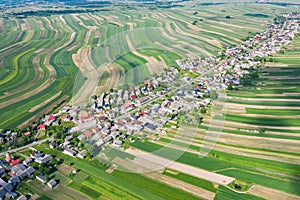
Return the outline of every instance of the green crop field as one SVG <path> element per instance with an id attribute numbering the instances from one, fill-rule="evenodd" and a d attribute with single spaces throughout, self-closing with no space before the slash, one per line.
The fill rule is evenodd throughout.
<path id="1" fill-rule="evenodd" d="M 265 4 L 227 0 L 223 2 L 185 1 L 160 5 L 156 2 L 141 6 L 136 3 L 112 5 L 103 8 L 99 2 L 99 9 L 90 8 L 88 4 L 82 8 L 65 6 L 67 13 L 57 9 L 45 13 L 42 6 L 36 11 L 21 16 L 15 13 L 18 9 L 7 7 L 0 16 L 0 129 L 25 128 L 35 122 L 44 114 L 53 112 L 57 107 L 69 103 L 75 94 L 86 100 L 91 97 L 88 91 L 95 89 L 88 87 L 90 82 L 95 82 L 101 93 L 120 86 L 120 82 L 130 85 L 143 82 L 147 78 L 158 75 L 168 68 L 178 67 L 176 61 L 217 55 L 228 46 L 237 45 L 259 32 L 265 31 L 272 21 L 283 13 L 300 10 L 298 5 L 282 5 L 277 2 Z M 120 171 L 118 167 L 101 163 L 97 158 L 81 159 L 64 155 L 57 149 L 49 149 L 46 143 L 33 147 L 60 159 L 77 173 L 63 173 L 60 169 L 49 175 L 50 178 L 59 179 L 59 185 L 52 190 L 33 178 L 20 184 L 18 192 L 38 194 L 38 199 L 143 199 L 151 200 L 170 199 L 201 199 L 205 194 L 198 194 L 194 191 L 206 191 L 210 199 L 248 199 L 259 200 L 261 196 L 255 196 L 251 190 L 255 186 L 271 188 L 276 192 L 300 197 L 300 150 L 299 146 L 300 132 L 300 37 L 299 35 L 279 53 L 266 58 L 264 65 L 257 71 L 258 77 L 252 79 L 250 84 L 227 91 L 224 116 L 215 117 L 212 124 L 211 106 L 207 108 L 201 125 L 185 130 L 196 133 L 185 152 L 181 149 L 187 146 L 187 141 L 174 137 L 183 129 L 166 126 L 167 135 L 158 135 L 158 140 L 138 140 L 129 144 L 129 148 L 136 149 L 159 156 L 195 170 L 202 170 L 219 176 L 224 175 L 232 181 L 226 185 L 208 178 L 199 178 L 188 171 L 175 170 L 168 166 L 152 174 L 137 174 Z M 137 158 L 129 153 L 114 149 L 107 153 L 108 157 L 116 157 L 131 160 Z M 208 155 L 200 159 L 199 152 L 208 148 L 202 148 L 203 144 L 210 144 L 212 136 L 218 141 Z M 97 72 L 104 75 L 99 80 L 93 79 L 92 73 Z M 19 10 L 31 10 L 31 6 L 25 5 Z M 170 180 L 175 180 L 182 185 L 174 185 Z M 240 183 L 243 190 L 237 189 Z M 87 91 L 82 93 L 79 87 Z M 187 72 L 192 76 L 198 74 Z"/>
<path id="2" fill-rule="evenodd" d="M 147 57 L 153 57 L 158 61 L 164 60 L 168 67 L 177 66 L 175 60 L 192 56 L 205 55 L 203 56 L 214 55 L 227 44 L 237 44 L 251 32 L 263 31 L 267 26 L 267 20 L 271 20 L 275 15 L 275 10 L 279 12 L 284 11 L 284 7 L 269 5 L 256 10 L 256 4 L 250 5 L 246 9 L 241 5 L 233 5 L 227 4 L 222 6 L 213 6 L 193 8 L 187 8 L 161 9 L 150 11 L 142 8 L 129 12 L 116 8 L 110 11 L 102 11 L 90 13 L 52 15 L 40 17 L 32 16 L 22 19 L 11 16 L 2 20 L 5 22 L 0 31 L 1 42 L 0 47 L 0 128 L 7 128 L 24 127 L 37 119 L 41 115 L 49 112 L 58 103 L 70 99 L 73 95 L 73 89 L 76 74 L 80 72 L 81 61 L 86 67 L 85 60 L 89 57 L 90 63 L 96 68 L 102 67 L 102 64 L 111 63 L 117 68 L 122 67 L 124 73 L 128 72 L 126 79 L 127 83 L 139 82 L 153 74 L 146 66 L 147 60 L 131 52 L 125 37 L 128 34 L 132 44 L 139 53 Z M 53 101 L 46 103 L 31 112 L 31 109 L 57 94 L 61 92 Z M 83 49 L 88 49 L 87 53 L 78 54 L 76 62 L 72 55 Z M 234 16 L 230 20 L 225 18 L 226 14 Z"/>

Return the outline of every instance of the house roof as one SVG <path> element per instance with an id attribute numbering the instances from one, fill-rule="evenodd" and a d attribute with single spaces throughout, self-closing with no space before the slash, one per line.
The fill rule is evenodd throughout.
<path id="1" fill-rule="evenodd" d="M 10 183 L 6 183 L 6 184 L 2 186 L 2 188 L 9 192 L 10 191 L 12 191 L 13 187 L 14 186 Z"/>
<path id="2" fill-rule="evenodd" d="M 39 129 L 45 129 L 46 127 L 47 126 L 43 124 L 40 124 L 36 127 Z"/>
<path id="3" fill-rule="evenodd" d="M 42 174 L 40 174 L 36 176 L 36 180 L 37 179 L 45 183 L 46 181 L 46 180 Z"/>
<path id="4" fill-rule="evenodd" d="M 0 198 L 2 198 L 6 195 L 6 191 L 2 188 L 0 190 Z"/>
<path id="5" fill-rule="evenodd" d="M 55 119 L 55 116 L 54 115 L 50 115 L 47 121 L 51 121 Z"/>
<path id="6" fill-rule="evenodd" d="M 7 192 L 5 196 L 7 196 L 5 197 L 9 199 L 13 198 L 13 199 L 17 197 L 19 195 L 15 192 L 9 191 L 11 192 Z"/>
<path id="7" fill-rule="evenodd" d="M 11 163 L 12 166 L 16 165 L 20 163 L 20 160 L 18 159 L 14 159 L 16 160 L 12 160 Z"/>
<path id="8" fill-rule="evenodd" d="M 84 134 L 88 137 L 90 137 L 94 134 L 92 132 L 88 131 L 87 130 Z"/>
<path id="9" fill-rule="evenodd" d="M 156 125 L 146 122 L 144 125 L 145 127 L 151 130 L 154 130 L 158 127 Z"/>
<path id="10" fill-rule="evenodd" d="M 15 177 L 11 177 L 9 180 L 9 184 L 10 183 L 14 185 L 17 183 L 19 183 L 21 181 L 19 177 L 17 176 L 13 176 Z"/>
<path id="11" fill-rule="evenodd" d="M 53 187 L 57 185 L 57 182 L 55 180 L 51 180 L 46 184 L 50 187 Z"/>
<path id="12" fill-rule="evenodd" d="M 28 167 L 25 171 L 28 175 L 32 175 L 34 173 L 35 169 L 32 167 Z"/>
<path id="13" fill-rule="evenodd" d="M 16 200 L 27 200 L 27 197 L 23 195 L 17 198 L 19 199 Z"/>

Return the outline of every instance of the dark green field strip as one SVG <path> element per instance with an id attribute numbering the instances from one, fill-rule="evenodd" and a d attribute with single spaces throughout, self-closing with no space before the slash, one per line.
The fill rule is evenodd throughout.
<path id="1" fill-rule="evenodd" d="M 214 200 L 231 200 L 235 199 L 244 200 L 263 200 L 263 199 L 249 194 L 237 193 L 225 187 L 220 185 L 217 192 Z"/>
<path id="2" fill-rule="evenodd" d="M 266 126 L 288 126 L 286 127 L 295 126 L 300 126 L 299 119 L 293 118 L 272 118 L 256 117 L 250 117 L 240 116 L 236 115 L 226 114 L 225 120 L 230 121 L 244 123 L 255 125 Z"/>
<path id="3" fill-rule="evenodd" d="M 169 172 L 167 171 L 171 169 L 169 169 L 167 168 L 163 173 L 163 174 L 173 178 L 175 178 L 182 181 L 193 185 L 207 190 L 215 193 L 218 190 L 214 187 L 213 183 L 208 181 L 191 176 L 190 175 L 178 172 L 173 172 L 175 173 Z M 171 171 L 173 171 L 172 169 Z"/>
<path id="4" fill-rule="evenodd" d="M 219 152 L 213 155 L 210 151 L 209 156 L 200 159 L 198 155 L 192 153 L 186 152 L 182 152 L 182 156 L 175 161 L 186 164 L 204 169 L 211 171 L 216 170 L 221 170 L 219 173 L 233 177 L 245 181 L 262 185 L 269 187 L 271 186 L 275 189 L 281 190 L 298 195 L 300 194 L 300 191 L 296 189 L 300 187 L 300 183 L 298 182 L 281 178 L 274 175 L 268 175 L 265 173 L 260 172 L 256 170 L 257 167 L 268 170 L 274 170 L 282 173 L 286 173 L 295 175 L 299 176 L 300 166 L 298 165 L 289 164 L 261 159 L 235 155 Z M 182 151 L 173 149 L 152 143 L 146 142 L 142 143 L 140 142 L 136 142 L 131 145 L 137 148 L 149 152 L 151 152 L 156 155 L 171 159 L 174 159 L 173 155 L 176 155 Z M 248 170 L 254 172 L 247 174 L 247 177 L 241 176 L 238 174 L 233 173 L 229 174 L 225 171 L 221 171 L 230 168 Z M 290 186 L 294 184 L 295 187 L 281 187 L 281 185 Z M 156 151 L 162 148 L 165 150 Z M 271 184 L 268 180 L 272 181 Z M 258 181 L 257 177 L 260 177 Z"/>
<path id="5" fill-rule="evenodd" d="M 290 68 L 290 71 L 289 72 L 279 71 L 274 72 L 270 71 L 267 73 L 263 75 L 267 77 L 270 76 L 286 76 L 288 79 L 288 77 L 299 76 L 300 74 L 300 68 Z"/>
<path id="6" fill-rule="evenodd" d="M 271 99 L 267 101 L 266 100 L 260 101 L 253 101 L 245 100 L 233 99 L 229 99 L 225 101 L 229 103 L 243 104 L 254 105 L 271 106 L 294 106 L 298 107 L 300 106 L 300 102 L 296 102 L 282 101 L 275 101 Z"/>
<path id="7" fill-rule="evenodd" d="M 117 58 L 117 60 L 115 62 L 124 68 L 125 73 L 127 72 L 133 68 L 144 65 L 148 62 L 146 60 L 142 58 L 137 56 L 134 54 L 130 52 L 128 53 L 126 53 Z"/>
<path id="8" fill-rule="evenodd" d="M 266 109 L 250 108 L 246 108 L 247 115 L 248 114 L 255 114 L 272 115 L 278 115 L 282 116 L 282 115 L 284 116 L 289 115 L 293 116 L 294 115 L 300 115 L 300 110 L 295 110 L 281 109 L 283 110 L 279 109 Z"/>
<path id="9" fill-rule="evenodd" d="M 72 181 L 68 186 L 77 190 L 85 194 L 94 199 L 104 198 L 123 199 L 138 199 L 137 197 L 130 194 L 126 193 L 126 191 L 116 188 L 108 183 L 100 181 L 96 178 L 90 176 L 89 175 L 88 180 L 81 182 Z"/>
<path id="10" fill-rule="evenodd" d="M 135 186 L 147 191 L 153 194 L 155 194 L 159 196 L 164 199 L 179 199 L 177 200 L 186 199 L 199 199 L 191 194 L 183 191 L 179 189 L 171 187 L 167 185 L 148 178 L 139 174 L 129 173 L 116 170 L 111 174 L 116 177 L 127 181 Z"/>
<path id="11" fill-rule="evenodd" d="M 284 99 L 300 99 L 300 96 L 288 96 L 288 94 L 285 96 L 264 96 L 262 95 L 260 96 L 254 93 L 248 92 L 246 91 L 242 92 L 236 91 L 232 91 L 234 92 L 226 92 L 226 95 L 231 97 L 244 98 L 253 98 L 268 99 L 272 100 L 273 99 L 279 99 L 277 98 Z"/>
<path id="12" fill-rule="evenodd" d="M 64 160 L 65 163 L 72 163 L 73 167 L 79 169 L 89 175 L 94 180 L 87 179 L 90 183 L 83 182 L 83 185 L 88 185 L 88 187 L 92 188 L 93 183 L 97 184 L 99 189 L 104 187 L 104 189 L 109 185 L 113 186 L 114 190 L 110 191 L 113 195 L 117 195 L 120 190 L 124 194 L 131 195 L 127 198 L 133 197 L 134 198 L 154 200 L 165 199 L 182 199 L 185 197 L 188 199 L 200 199 L 186 192 L 176 188 L 171 187 L 165 184 L 155 181 L 140 174 L 130 173 L 120 171 L 116 170 L 111 174 L 105 172 L 106 168 L 95 160 L 91 161 L 81 160 L 64 155 L 60 151 L 56 150 L 50 150 L 41 144 L 40 146 L 35 146 L 36 149 L 39 149 L 46 153 L 55 154 Z"/>

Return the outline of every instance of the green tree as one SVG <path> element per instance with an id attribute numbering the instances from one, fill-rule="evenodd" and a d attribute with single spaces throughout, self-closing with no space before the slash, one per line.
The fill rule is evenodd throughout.
<path id="1" fill-rule="evenodd" d="M 229 90 L 233 90 L 233 88 L 231 84 L 229 85 L 228 85 L 227 89 Z"/>
<path id="2" fill-rule="evenodd" d="M 202 107 L 200 110 L 201 113 L 204 114 L 207 112 L 206 108 Z"/>

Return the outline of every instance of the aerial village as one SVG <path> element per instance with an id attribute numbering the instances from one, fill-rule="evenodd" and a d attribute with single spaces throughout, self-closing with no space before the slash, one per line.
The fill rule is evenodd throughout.
<path id="1" fill-rule="evenodd" d="M 161 76 L 150 78 L 139 84 L 131 85 L 127 89 L 121 88 L 98 96 L 94 96 L 91 104 L 82 106 L 74 105 L 66 105 L 57 113 L 45 115 L 39 124 L 35 124 L 35 129 L 38 133 L 48 130 L 52 127 L 58 127 L 63 122 L 76 124 L 64 131 L 60 138 L 50 137 L 46 140 L 50 149 L 57 149 L 66 155 L 82 159 L 86 158 L 89 153 L 85 145 L 78 145 L 78 143 L 91 145 L 100 150 L 108 146 L 118 147 L 122 148 L 125 142 L 134 142 L 132 135 L 140 135 L 145 134 L 149 136 L 156 134 L 166 134 L 166 128 L 178 128 L 183 121 L 181 116 L 193 110 L 200 110 L 202 114 L 206 113 L 206 108 L 213 103 L 211 96 L 212 91 L 220 89 L 236 89 L 245 83 L 245 76 L 253 74 L 262 65 L 265 58 L 281 51 L 283 47 L 290 43 L 299 30 L 300 14 L 295 13 L 282 15 L 287 19 L 282 22 L 273 22 L 265 32 L 256 34 L 253 38 L 247 40 L 236 46 L 230 46 L 217 57 L 201 58 L 190 60 L 176 61 L 180 68 L 171 68 L 163 72 Z M 28 197 L 18 195 L 15 191 L 16 186 L 21 182 L 30 178 L 35 178 L 50 188 L 54 188 L 58 184 L 57 180 L 46 178 L 52 171 L 56 162 L 53 156 L 30 148 L 30 155 L 24 160 L 16 159 L 7 151 L 4 160 L 0 160 L 0 199 L 15 199 L 24 200 Z M 0 134 L 0 140 L 2 144 L 14 142 L 19 133 L 8 130 Z M 31 132 L 27 130 L 23 137 L 31 136 Z M 195 78 L 185 72 L 198 75 Z M 200 121 L 195 121 L 192 123 L 200 123 L 202 118 L 199 114 Z"/>

